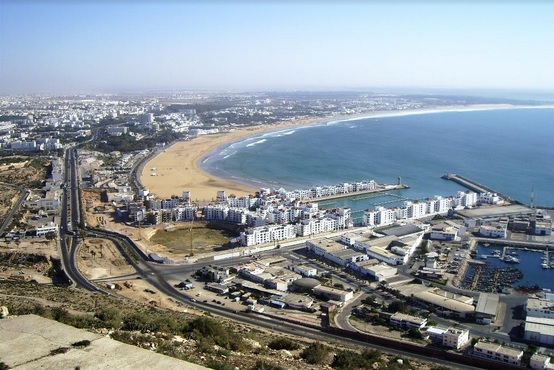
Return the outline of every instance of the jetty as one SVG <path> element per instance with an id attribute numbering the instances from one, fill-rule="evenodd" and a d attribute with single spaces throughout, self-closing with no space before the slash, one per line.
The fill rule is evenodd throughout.
<path id="1" fill-rule="evenodd" d="M 451 173 L 442 176 L 443 179 L 453 181 L 463 186 L 468 189 L 477 193 L 495 193 L 499 196 L 507 200 L 512 201 L 508 196 L 504 195 L 493 189 L 477 182 L 455 173 Z"/>

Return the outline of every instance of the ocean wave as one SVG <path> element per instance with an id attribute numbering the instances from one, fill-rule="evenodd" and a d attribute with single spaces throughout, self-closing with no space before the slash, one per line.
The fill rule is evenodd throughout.
<path id="1" fill-rule="evenodd" d="M 250 147 L 255 146 L 259 144 L 261 144 L 267 141 L 266 139 L 262 139 L 260 140 L 259 140 L 253 143 L 247 144 L 246 147 Z"/>
<path id="2" fill-rule="evenodd" d="M 230 157 L 238 152 L 236 149 L 235 151 L 231 153 L 224 156 L 223 155 L 223 159 L 226 159 Z"/>
<path id="3" fill-rule="evenodd" d="M 291 130 L 293 131 L 289 131 L 282 133 L 282 135 L 280 136 L 291 135 L 297 131 L 295 130 Z"/>

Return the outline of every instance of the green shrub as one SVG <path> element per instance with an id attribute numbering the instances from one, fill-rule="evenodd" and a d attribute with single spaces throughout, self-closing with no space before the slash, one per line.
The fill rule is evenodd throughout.
<path id="1" fill-rule="evenodd" d="M 297 342 L 288 338 L 284 337 L 280 337 L 271 341 L 268 345 L 269 348 L 276 350 L 295 350 L 300 348 L 300 344 Z"/>
<path id="2" fill-rule="evenodd" d="M 313 342 L 303 350 L 300 356 L 307 362 L 310 364 L 320 364 L 324 362 L 326 357 L 330 352 L 330 348 L 327 346 L 319 342 Z"/>

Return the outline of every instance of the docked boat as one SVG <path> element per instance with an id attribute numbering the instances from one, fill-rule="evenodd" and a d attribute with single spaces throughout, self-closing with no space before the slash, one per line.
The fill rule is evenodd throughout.
<path id="1" fill-rule="evenodd" d="M 551 267 L 546 263 L 544 263 L 541 265 L 543 269 L 548 269 Z"/>
<path id="2" fill-rule="evenodd" d="M 518 258 L 508 255 L 506 255 L 503 259 L 504 262 L 509 263 L 518 263 L 520 262 Z"/>

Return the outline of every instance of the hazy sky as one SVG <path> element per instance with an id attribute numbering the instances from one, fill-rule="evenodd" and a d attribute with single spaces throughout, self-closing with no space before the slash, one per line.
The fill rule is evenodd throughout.
<path id="1" fill-rule="evenodd" d="M 554 1 L 456 1 L 445 5 L 440 1 L 273 1 L 126 1 L 0 0 L 0 93 L 43 92 L 113 92 L 161 89 L 335 89 L 387 87 L 503 88 L 554 89 Z"/>

